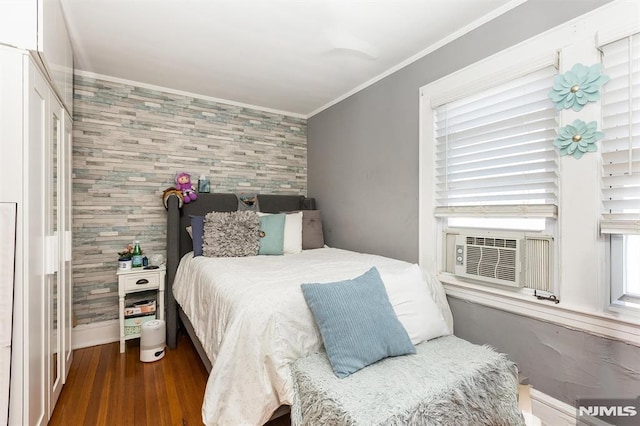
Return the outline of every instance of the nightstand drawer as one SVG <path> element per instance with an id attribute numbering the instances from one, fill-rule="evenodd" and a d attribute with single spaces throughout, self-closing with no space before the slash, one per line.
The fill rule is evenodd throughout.
<path id="1" fill-rule="evenodd" d="M 160 274 L 156 273 L 143 273 L 141 274 L 134 274 L 122 277 L 120 278 L 123 280 L 125 292 L 140 291 L 150 289 L 155 289 L 159 288 L 160 284 Z"/>

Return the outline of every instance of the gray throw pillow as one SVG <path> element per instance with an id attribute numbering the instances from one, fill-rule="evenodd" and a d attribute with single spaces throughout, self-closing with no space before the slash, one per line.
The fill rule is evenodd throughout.
<path id="1" fill-rule="evenodd" d="M 260 219 L 256 213 L 252 211 L 238 211 L 236 212 L 213 212 L 206 214 L 204 222 L 203 255 L 207 257 L 235 257 L 254 256 L 258 254 L 259 244 Z"/>
<path id="2" fill-rule="evenodd" d="M 303 214 L 302 228 L 302 250 L 320 248 L 324 247 L 324 241 L 322 224 L 319 210 L 302 210 Z"/>

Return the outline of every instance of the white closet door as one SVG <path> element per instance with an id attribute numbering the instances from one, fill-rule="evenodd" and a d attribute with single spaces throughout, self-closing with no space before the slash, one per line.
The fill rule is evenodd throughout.
<path id="1" fill-rule="evenodd" d="M 23 425 L 46 425 L 65 380 L 71 361 L 71 327 L 70 314 L 72 294 L 71 283 L 71 224 L 70 219 L 71 193 L 71 121 L 31 56 L 16 49 L 0 46 L 0 141 L 2 148 L 0 158 L 0 180 L 15 183 L 0 190 L 0 205 L 10 204 L 14 206 L 14 238 L 6 236 L 5 228 L 10 225 L 3 212 L 0 221 L 0 319 L 0 424 Z M 14 241 L 13 256 L 9 256 L 4 245 Z M 10 388 L 9 419 L 6 418 L 6 397 Z M 8 364 L 11 368 L 9 389 L 5 368 Z M 10 281 L 13 301 L 5 294 Z M 8 313 L 8 307 L 13 307 L 13 314 Z M 6 265 L 16 265 L 13 269 Z"/>
<path id="2" fill-rule="evenodd" d="M 48 126 L 50 134 L 46 149 L 47 175 L 45 180 L 46 208 L 46 214 L 45 225 L 49 251 L 48 255 L 47 278 L 47 303 L 49 311 L 47 316 L 48 336 L 48 350 L 49 416 L 52 414 L 63 385 L 62 372 L 62 361 L 64 356 L 61 352 L 62 346 L 64 305 L 62 291 L 61 254 L 64 249 L 60 236 L 64 234 L 63 230 L 64 206 L 62 198 L 63 192 L 64 160 L 64 136 L 63 132 L 64 118 L 64 112 L 62 106 L 55 97 L 51 94 Z"/>
<path id="3" fill-rule="evenodd" d="M 45 148 L 50 137 L 47 124 L 49 120 L 49 86 L 29 58 L 25 56 L 25 67 L 27 71 L 28 93 L 26 116 L 28 141 L 25 145 L 24 187 L 30 189 L 26 195 L 23 210 L 26 215 L 23 229 L 24 257 L 22 265 L 27 304 L 23 308 L 23 330 L 28 336 L 24 356 L 25 362 L 23 400 L 28 402 L 28 425 L 46 425 L 48 421 L 48 376 L 47 317 L 49 310 L 47 305 L 46 288 L 46 268 L 50 266 L 45 260 L 51 253 L 45 249 L 47 242 L 45 231 L 45 181 L 46 167 Z"/>

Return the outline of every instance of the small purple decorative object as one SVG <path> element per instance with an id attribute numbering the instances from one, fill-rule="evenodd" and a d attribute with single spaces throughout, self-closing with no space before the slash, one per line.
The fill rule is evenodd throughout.
<path id="1" fill-rule="evenodd" d="M 191 184 L 190 174 L 184 172 L 180 172 L 176 174 L 175 182 L 176 180 L 176 188 L 182 192 L 185 204 L 197 199 L 197 195 L 195 191 L 195 187 Z"/>

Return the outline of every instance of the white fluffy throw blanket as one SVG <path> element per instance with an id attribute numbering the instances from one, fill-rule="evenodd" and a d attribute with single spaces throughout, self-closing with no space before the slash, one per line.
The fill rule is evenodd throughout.
<path id="1" fill-rule="evenodd" d="M 446 336 L 416 345 L 417 354 L 385 359 L 361 370 L 344 379 L 338 379 L 333 373 L 325 353 L 318 353 L 296 361 L 293 365 L 295 396 L 291 417 L 293 425 L 497 425 L 511 426 L 525 424 L 517 405 L 518 382 L 516 365 L 503 355 L 488 347 L 478 346 L 453 336 Z"/>

